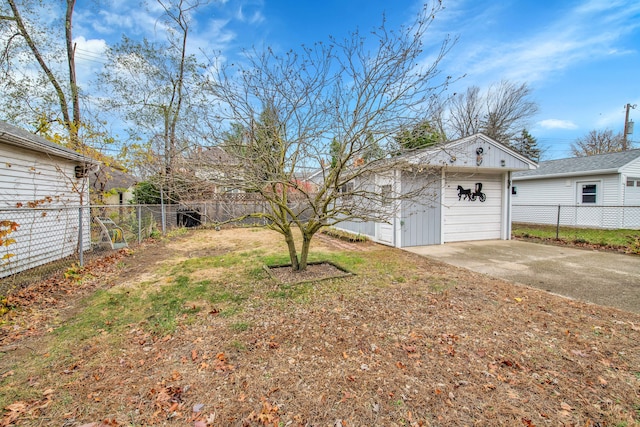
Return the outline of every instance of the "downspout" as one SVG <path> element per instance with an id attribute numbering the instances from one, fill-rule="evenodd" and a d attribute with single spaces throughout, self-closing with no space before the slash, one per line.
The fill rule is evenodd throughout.
<path id="1" fill-rule="evenodd" d="M 401 221 L 400 221 L 402 205 L 402 201 L 397 197 L 396 197 L 394 209 L 393 222 L 394 237 L 393 246 L 398 248 L 402 247 L 401 234 Z M 401 191 L 401 182 L 402 172 L 397 167 L 394 171 L 394 190 L 395 194 L 399 196 Z M 398 178 L 400 175 L 400 179 Z"/>
<path id="2" fill-rule="evenodd" d="M 443 166 L 441 169 L 441 178 L 439 196 L 438 194 L 439 199 L 440 225 L 440 245 L 445 243 L 444 235 L 445 235 L 444 231 L 445 227 L 444 196 L 445 192 L 446 180 L 445 168 Z"/>
<path id="3" fill-rule="evenodd" d="M 504 240 L 511 240 L 512 220 L 511 222 L 512 214 L 512 193 L 511 189 L 512 181 L 512 171 L 508 171 L 505 175 L 506 180 L 505 185 L 506 198 L 505 199 L 506 203 L 505 212 L 505 227 L 506 235 L 504 236 Z"/>

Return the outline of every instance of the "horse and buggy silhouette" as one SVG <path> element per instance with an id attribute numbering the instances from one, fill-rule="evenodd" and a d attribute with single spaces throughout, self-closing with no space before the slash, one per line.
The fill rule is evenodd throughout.
<path id="1" fill-rule="evenodd" d="M 459 200 L 465 200 L 474 201 L 478 198 L 483 203 L 486 199 L 486 195 L 482 191 L 482 183 L 475 183 L 475 191 L 472 192 L 471 189 L 465 189 L 460 185 L 457 186 L 458 192 L 458 196 Z"/>

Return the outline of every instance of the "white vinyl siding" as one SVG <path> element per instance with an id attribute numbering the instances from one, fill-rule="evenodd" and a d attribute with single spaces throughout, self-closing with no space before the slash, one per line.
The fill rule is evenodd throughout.
<path id="1" fill-rule="evenodd" d="M 467 176 L 463 174 L 448 174 L 446 178 L 443 212 L 444 218 L 444 242 L 501 239 L 502 221 L 502 179 L 500 175 L 488 175 L 480 174 L 472 176 Z M 478 198 L 474 201 L 463 198 L 459 199 L 457 185 L 474 192 L 476 183 L 482 183 L 482 191 L 486 196 L 486 200 L 482 203 Z"/>
<path id="2" fill-rule="evenodd" d="M 640 195 L 636 198 L 629 196 L 636 187 L 627 187 L 627 179 L 619 174 L 609 174 L 561 178 L 516 180 L 513 184 L 517 187 L 517 196 L 513 196 L 513 204 L 512 221 L 517 222 L 549 224 L 557 224 L 558 208 L 560 204 L 560 224 L 568 226 L 582 226 L 608 228 L 638 227 L 638 219 L 629 219 L 634 211 L 625 211 L 622 206 L 636 206 L 640 204 Z M 582 187 L 584 184 L 596 185 L 597 189 L 595 203 L 583 203 Z"/>
<path id="3" fill-rule="evenodd" d="M 631 176 L 640 177 L 640 158 L 638 158 L 624 166 L 620 171 L 623 174 L 627 176 Z"/>
<path id="4" fill-rule="evenodd" d="M 0 258 L 6 254 L 13 254 L 8 264 L 0 267 L 0 278 L 71 255 L 78 250 L 79 209 L 81 202 L 86 207 L 88 202 L 87 184 L 85 180 L 75 178 L 75 170 L 76 162 L 18 148 L 8 144 L 0 143 L 0 206 L 0 220 L 14 221 L 20 225 L 9 237 L 17 242 L 1 249 Z M 90 224 L 89 212 L 88 208 L 83 210 L 84 250 L 91 248 L 89 228 Z"/>

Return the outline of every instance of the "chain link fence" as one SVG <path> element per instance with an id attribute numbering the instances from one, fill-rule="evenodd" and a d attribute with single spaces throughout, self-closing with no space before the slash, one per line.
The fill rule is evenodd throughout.
<path id="1" fill-rule="evenodd" d="M 0 295 L 6 294 L 10 290 L 47 277 L 52 274 L 66 269 L 74 265 L 83 266 L 90 258 L 104 256 L 110 251 L 137 244 L 156 233 L 160 233 L 161 206 L 131 205 L 123 206 L 97 206 L 0 209 Z"/>
<path id="2" fill-rule="evenodd" d="M 160 236 L 178 227 L 195 227 L 225 223 L 244 217 L 234 223 L 245 226 L 264 225 L 268 222 L 262 217 L 249 217 L 249 215 L 267 213 L 268 205 L 260 196 L 252 194 L 225 194 L 210 200 L 179 205 L 98 205 L 90 206 L 0 209 L 0 295 L 5 295 L 11 290 L 42 279 L 56 272 L 64 271 L 72 266 L 82 266 L 92 258 L 104 256 L 114 250 L 137 245 L 150 237 Z M 292 201 L 290 208 L 304 217 L 307 204 L 302 201 Z"/>
<path id="3" fill-rule="evenodd" d="M 512 209 L 512 222 L 517 223 L 552 225 L 558 229 L 562 226 L 603 229 L 640 229 L 640 206 L 609 206 L 565 205 L 535 205 L 513 204 Z"/>

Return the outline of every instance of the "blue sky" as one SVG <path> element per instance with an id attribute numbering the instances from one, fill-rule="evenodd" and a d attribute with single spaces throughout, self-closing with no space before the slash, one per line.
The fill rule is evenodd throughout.
<path id="1" fill-rule="evenodd" d="M 533 91 L 532 97 L 539 105 L 540 111 L 531 121 L 529 129 L 545 151 L 543 159 L 569 157 L 569 143 L 595 129 L 623 132 L 626 103 L 639 105 L 629 116 L 635 121 L 640 121 L 640 4 L 637 0 L 535 1 L 443 0 L 444 8 L 427 34 L 427 46 L 437 45 L 447 34 L 460 39 L 441 64 L 442 73 L 460 78 L 450 90 L 459 92 L 474 84 L 482 89 L 502 79 L 527 83 Z M 211 3 L 194 16 L 193 31 L 190 39 L 192 51 L 217 49 L 230 61 L 244 49 L 265 46 L 284 51 L 317 41 L 326 41 L 329 35 L 341 38 L 356 28 L 364 32 L 381 23 L 383 13 L 391 29 L 410 22 L 423 2 L 409 0 L 340 0 L 225 0 Z M 77 58 L 81 81 L 87 81 L 100 65 L 101 54 L 105 46 L 118 40 L 123 33 L 133 38 L 145 36 L 151 39 L 162 36 L 155 31 L 160 9 L 148 10 L 129 0 L 77 0 L 74 33 L 78 43 Z M 640 148 L 640 125 L 630 138 Z"/>

